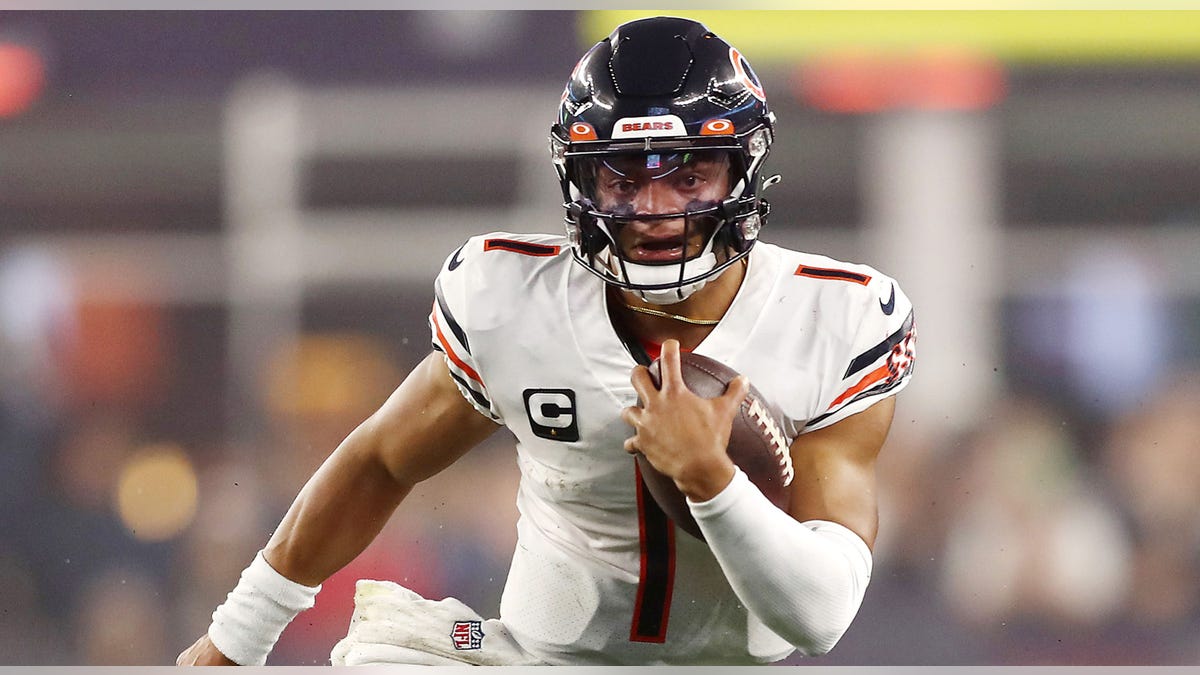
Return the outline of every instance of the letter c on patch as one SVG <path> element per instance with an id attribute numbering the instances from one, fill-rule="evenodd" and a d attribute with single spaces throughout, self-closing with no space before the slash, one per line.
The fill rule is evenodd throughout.
<path id="1" fill-rule="evenodd" d="M 579 441 L 579 434 L 577 418 L 575 392 L 570 389 L 526 389 L 523 393 L 525 407 L 530 424 L 531 431 L 538 437 L 565 442 Z"/>

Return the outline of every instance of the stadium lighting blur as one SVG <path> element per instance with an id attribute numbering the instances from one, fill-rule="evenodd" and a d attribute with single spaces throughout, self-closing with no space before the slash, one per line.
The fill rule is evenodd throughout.
<path id="1" fill-rule="evenodd" d="M 26 111 L 37 99 L 43 91 L 45 82 L 45 68 L 41 55 L 33 48 L 20 44 L 0 42 L 0 118 L 14 117 Z"/>
<path id="2" fill-rule="evenodd" d="M 117 484 L 116 503 L 118 513 L 124 526 L 139 540 L 156 542 L 169 540 L 180 534 L 192 521 L 197 510 L 198 482 L 194 467 L 181 447 L 173 444 L 165 443 L 147 446 L 134 453 L 122 468 Z"/>
<path id="3" fill-rule="evenodd" d="M 387 394 L 398 377 L 395 364 L 382 343 L 373 337 L 356 332 L 333 332 L 329 333 L 303 335 L 294 342 L 282 345 L 270 362 L 264 378 L 264 391 L 268 408 L 273 414 L 302 416 L 339 415 L 367 415 Z"/>
<path id="4" fill-rule="evenodd" d="M 943 110 L 982 110 L 993 106 L 1003 98 L 1006 89 L 1004 69 L 996 59 L 955 48 L 924 48 L 903 54 L 856 50 L 824 54 L 806 60 L 796 69 L 792 87 L 797 98 L 820 110 L 845 113 L 867 113 L 895 109 Z"/>
<path id="5" fill-rule="evenodd" d="M 952 45 L 995 56 L 1006 64 L 1051 63 L 1104 63 L 1193 62 L 1200 58 L 1200 11 L 1172 11 L 1158 4 L 1153 10 L 1054 10 L 1039 6 L 1014 11 L 1011 7 L 961 9 L 916 6 L 909 9 L 862 8 L 790 10 L 683 10 L 665 11 L 627 10 L 593 10 L 582 12 L 579 28 L 580 44 L 590 46 L 622 22 L 656 14 L 682 14 L 701 22 L 739 48 L 762 76 L 770 65 L 794 63 L 805 57 L 850 48 L 878 49 L 901 52 L 931 45 Z"/>

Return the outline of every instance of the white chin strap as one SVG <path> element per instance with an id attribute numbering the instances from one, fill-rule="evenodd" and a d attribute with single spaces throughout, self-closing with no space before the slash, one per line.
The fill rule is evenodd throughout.
<path id="1" fill-rule="evenodd" d="M 624 266 L 628 283 L 639 285 L 651 285 L 670 284 L 680 279 L 680 269 L 678 265 L 647 265 L 625 262 Z M 632 291 L 645 301 L 657 305 L 665 305 L 681 302 L 706 285 L 708 277 L 680 286 L 654 290 L 636 289 Z M 714 268 L 717 263 L 716 255 L 711 250 L 684 263 L 682 278 L 686 279 L 705 274 Z"/>

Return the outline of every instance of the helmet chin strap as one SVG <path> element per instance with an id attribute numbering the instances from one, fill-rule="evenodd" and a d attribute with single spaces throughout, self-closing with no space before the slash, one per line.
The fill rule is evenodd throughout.
<path id="1" fill-rule="evenodd" d="M 625 261 L 624 266 L 627 282 L 641 286 L 670 284 L 680 279 L 680 271 L 678 265 L 644 265 Z M 643 300 L 654 305 L 666 305 L 681 302 L 706 285 L 708 277 L 681 286 L 658 289 L 630 289 Z M 713 269 L 717 263 L 716 255 L 711 250 L 683 264 L 683 279 L 701 275 Z"/>

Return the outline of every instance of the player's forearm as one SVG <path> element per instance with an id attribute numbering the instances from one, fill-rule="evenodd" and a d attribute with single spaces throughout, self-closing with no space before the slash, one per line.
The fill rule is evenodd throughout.
<path id="1" fill-rule="evenodd" d="M 409 489 L 387 470 L 368 427 L 361 426 L 342 443 L 303 488 L 265 548 L 243 572 L 236 587 L 215 612 L 206 637 L 221 654 L 242 665 L 262 665 L 278 637 L 296 615 L 312 606 L 324 580 L 357 556 L 372 541 Z"/>
<path id="2" fill-rule="evenodd" d="M 375 452 L 368 432 L 362 426 L 351 433 L 305 485 L 265 547 L 264 556 L 275 569 L 288 578 L 308 586 L 317 585 L 358 556 L 374 539 L 412 486 L 397 482 Z"/>
<path id="3" fill-rule="evenodd" d="M 746 607 L 776 633 L 808 655 L 828 653 L 845 632 L 859 609 L 870 576 L 871 556 L 866 544 L 852 532 L 836 524 L 819 521 L 800 523 L 771 504 L 740 470 L 728 489 L 707 502 L 689 503 L 694 517 L 736 594 Z"/>

